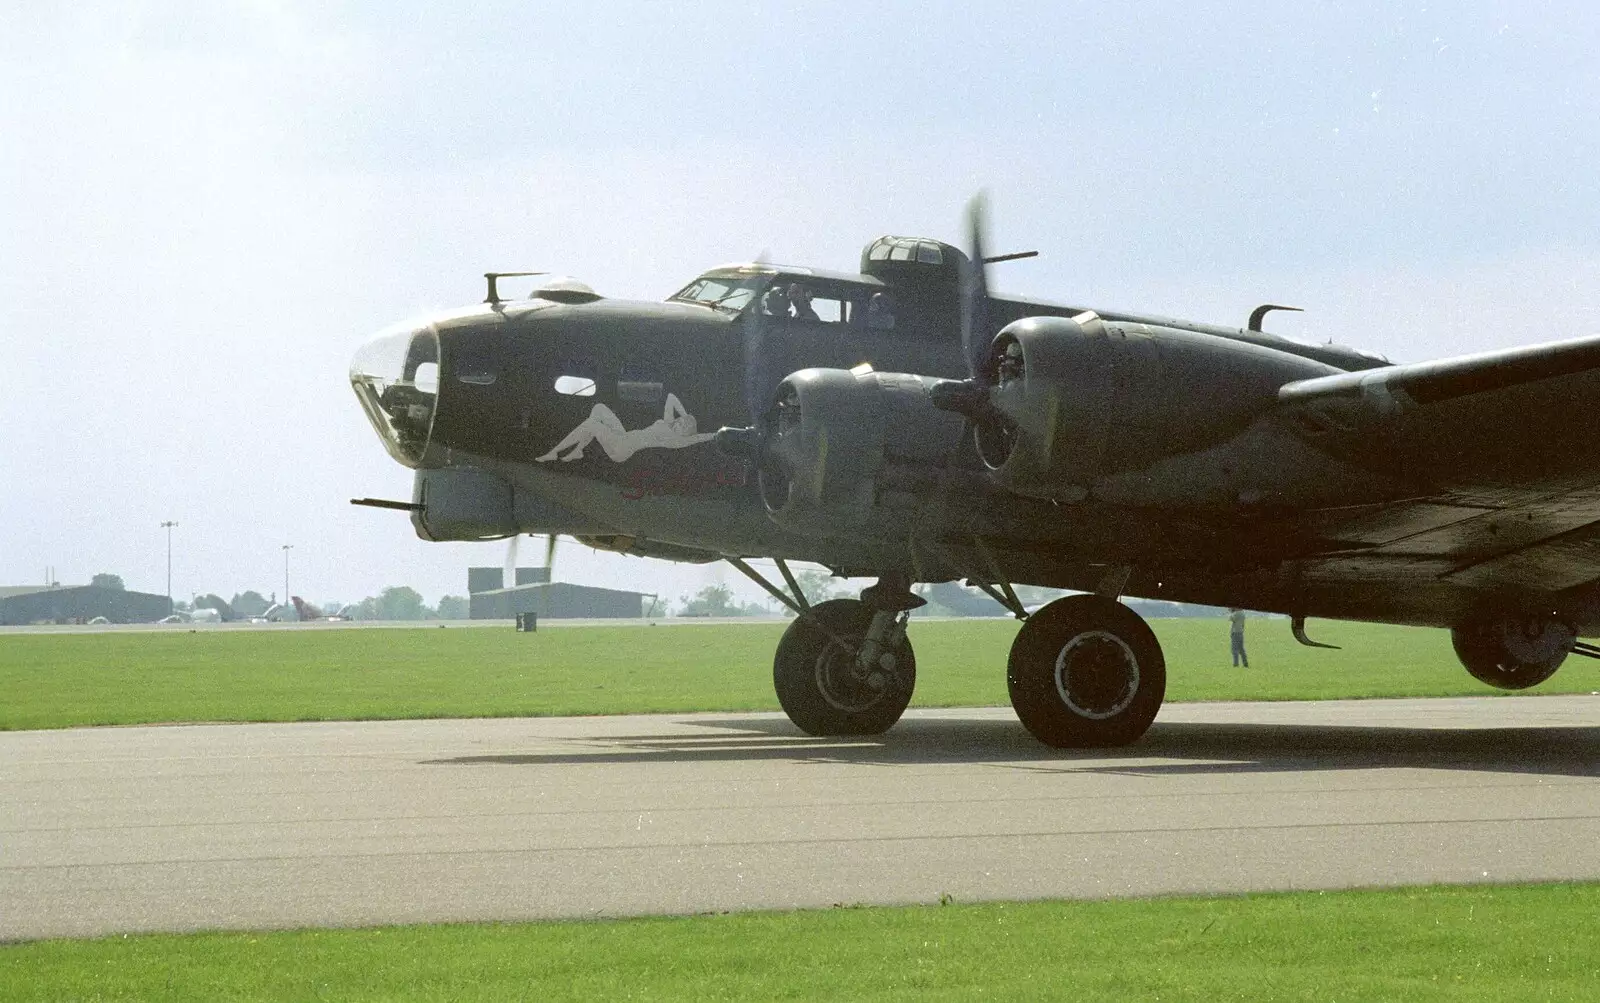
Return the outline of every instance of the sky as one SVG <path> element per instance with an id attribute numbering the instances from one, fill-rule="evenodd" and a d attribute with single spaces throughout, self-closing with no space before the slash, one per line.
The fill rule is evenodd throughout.
<path id="1" fill-rule="evenodd" d="M 993 250 L 1039 249 L 1041 258 L 998 266 L 991 281 L 1004 292 L 1237 325 L 1261 301 L 1305 307 L 1269 323 L 1292 337 L 1339 341 L 1405 361 L 1600 333 L 1600 10 L 1584 3 L 1237 3 L 1202 14 L 1179 2 L 685 4 L 589 3 L 379 4 L 269 0 L 39 4 L 0 0 L 0 417 L 0 584 L 82 583 L 98 572 L 120 573 L 131 589 L 166 591 L 167 520 L 172 520 L 172 593 L 283 592 L 285 543 L 293 593 L 348 602 L 405 583 L 429 599 L 465 592 L 465 567 L 503 562 L 505 544 L 424 544 L 401 514 L 349 506 L 351 496 L 409 497 L 411 473 L 387 457 L 348 388 L 350 356 L 374 332 L 405 317 L 480 300 L 484 270 L 549 269 L 577 276 L 610 298 L 661 300 L 709 265 L 754 258 L 850 270 L 871 238 L 889 232 L 959 241 L 963 203 L 986 189 Z M 566 541 L 556 574 L 565 580 L 678 595 L 724 580 L 753 596 L 736 573 L 602 554 Z"/>

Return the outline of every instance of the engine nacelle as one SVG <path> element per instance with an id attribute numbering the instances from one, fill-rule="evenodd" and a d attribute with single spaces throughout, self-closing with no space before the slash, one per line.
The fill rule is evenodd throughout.
<path id="1" fill-rule="evenodd" d="M 1229 441 L 1277 406 L 1278 388 L 1291 381 L 1337 372 L 1323 364 L 1241 342 L 1200 333 L 1139 325 L 1111 325 L 1088 313 L 1077 318 L 1035 317 L 1012 322 L 994 338 L 985 375 L 992 412 L 978 427 L 979 451 L 998 484 L 1024 495 L 1057 499 L 1084 498 L 1098 482 L 1146 469 L 1166 458 L 1199 453 Z"/>
<path id="2" fill-rule="evenodd" d="M 958 442 L 963 420 L 932 405 L 927 391 L 934 378 L 907 374 L 808 368 L 789 375 L 778 387 L 775 407 L 763 418 L 759 481 L 763 500 L 773 519 L 787 528 L 830 534 L 858 526 L 897 494 L 907 496 L 932 476 Z"/>

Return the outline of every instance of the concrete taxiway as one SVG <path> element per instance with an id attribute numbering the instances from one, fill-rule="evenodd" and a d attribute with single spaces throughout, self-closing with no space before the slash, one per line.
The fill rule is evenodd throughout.
<path id="1" fill-rule="evenodd" d="M 776 714 L 112 728 L 0 734 L 0 940 L 122 932 L 598 916 L 1003 898 L 1088 897 L 1456 882 L 1600 879 L 1600 695 L 1312 703 L 1167 705 L 1147 739 L 1127 750 L 1060 753 L 1035 744 L 1006 709 L 915 711 L 882 739 L 808 739 Z"/>

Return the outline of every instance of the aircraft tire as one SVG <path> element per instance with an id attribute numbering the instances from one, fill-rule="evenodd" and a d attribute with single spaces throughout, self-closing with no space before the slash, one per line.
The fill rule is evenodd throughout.
<path id="1" fill-rule="evenodd" d="M 1548 680 L 1563 664 L 1570 649 L 1571 633 L 1565 626 L 1552 621 L 1537 619 L 1526 620 L 1511 617 L 1477 619 L 1453 628 L 1451 634 L 1453 648 L 1462 664 L 1473 677 L 1486 684 L 1502 690 L 1523 690 Z"/>
<path id="2" fill-rule="evenodd" d="M 915 683 L 915 659 L 910 640 L 903 637 L 893 651 L 893 672 L 862 673 L 856 665 L 856 648 L 844 649 L 809 618 L 801 617 L 792 622 L 778 644 L 774 660 L 774 686 L 780 703 L 790 720 L 804 732 L 818 736 L 881 734 L 898 721 L 910 701 Z M 812 606 L 810 613 L 834 633 L 854 642 L 865 638 L 873 614 L 866 604 L 856 599 L 834 599 Z"/>
<path id="3" fill-rule="evenodd" d="M 1164 699 L 1166 672 L 1160 644 L 1144 620 L 1123 604 L 1097 595 L 1074 595 L 1053 601 L 1028 618 L 1014 640 L 1008 661 L 1007 684 L 1013 706 L 1024 727 L 1044 744 L 1057 748 L 1122 746 L 1139 739 L 1151 725 Z"/>

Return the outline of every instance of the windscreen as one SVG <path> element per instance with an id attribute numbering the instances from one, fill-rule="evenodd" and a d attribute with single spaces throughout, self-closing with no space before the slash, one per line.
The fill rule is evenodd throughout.
<path id="1" fill-rule="evenodd" d="M 738 313 L 743 310 L 772 279 L 771 274 L 756 273 L 728 275 L 706 275 L 696 280 L 668 299 L 673 301 L 697 303 Z"/>

